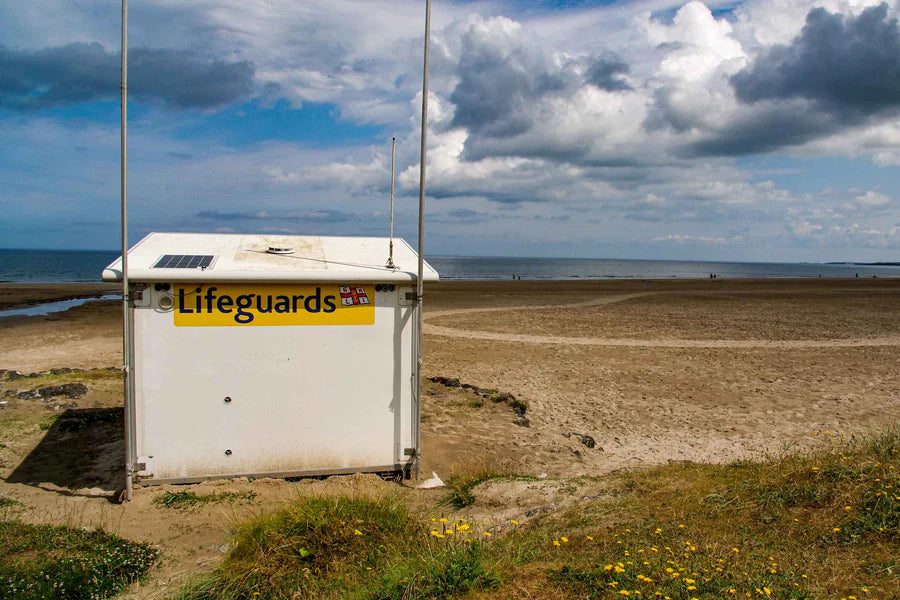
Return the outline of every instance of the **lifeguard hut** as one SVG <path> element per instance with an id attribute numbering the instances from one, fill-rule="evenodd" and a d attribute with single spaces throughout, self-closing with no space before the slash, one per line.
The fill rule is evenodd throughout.
<path id="1" fill-rule="evenodd" d="M 134 476 L 147 483 L 186 482 L 233 476 L 278 477 L 365 472 L 408 473 L 418 460 L 419 418 L 417 347 L 419 340 L 416 289 L 418 255 L 404 240 L 397 240 L 387 268 L 389 238 L 151 233 L 128 250 L 128 317 L 132 332 L 127 341 L 131 403 L 125 402 Z M 121 257 L 102 272 L 104 281 L 122 281 Z M 439 275 L 425 263 L 422 281 L 436 281 Z"/>

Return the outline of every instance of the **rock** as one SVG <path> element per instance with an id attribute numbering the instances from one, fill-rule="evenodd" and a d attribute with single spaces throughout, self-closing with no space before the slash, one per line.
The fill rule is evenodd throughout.
<path id="1" fill-rule="evenodd" d="M 59 404 L 52 407 L 52 409 L 56 411 L 72 409 L 78 407 L 78 402 L 71 402 L 69 403 Z"/>
<path id="2" fill-rule="evenodd" d="M 71 368 L 54 368 L 49 371 L 49 373 L 54 375 L 63 374 L 68 374 L 72 373 L 77 372 L 77 369 Z"/>
<path id="3" fill-rule="evenodd" d="M 59 396 L 64 396 L 69 399 L 76 399 L 84 397 L 87 393 L 88 389 L 86 385 L 82 383 L 67 383 L 55 386 L 47 386 L 38 388 L 37 392 L 41 398 L 51 398 Z"/>
<path id="4" fill-rule="evenodd" d="M 9 390 L 5 392 L 4 397 L 13 397 L 19 399 L 37 399 L 42 398 L 37 390 L 25 390 L 20 389 L 16 390 Z"/>
<path id="5" fill-rule="evenodd" d="M 530 420 L 523 415 L 518 415 L 513 422 L 516 425 L 523 427 L 530 427 Z"/>
<path id="6" fill-rule="evenodd" d="M 6 381 L 13 381 L 23 379 L 27 377 L 19 371 L 10 370 L 4 372 L 4 377 Z"/>
<path id="7" fill-rule="evenodd" d="M 7 407 L 8 403 L 8 401 L 0 401 L 0 409 L 5 408 Z"/>
<path id="8" fill-rule="evenodd" d="M 428 378 L 429 381 L 443 385 L 447 387 L 463 387 L 460 382 L 458 378 L 449 378 L 438 376 Z"/>
<path id="9" fill-rule="evenodd" d="M 577 437 L 582 444 L 588 448 L 595 448 L 596 444 L 595 440 L 591 436 L 574 432 L 565 432 L 562 434 L 566 437 Z"/>

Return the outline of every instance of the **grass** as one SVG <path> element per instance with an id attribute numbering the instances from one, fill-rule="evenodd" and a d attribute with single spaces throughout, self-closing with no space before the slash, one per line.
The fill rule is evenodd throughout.
<path id="1" fill-rule="evenodd" d="M 274 515 L 258 518 L 239 527 L 234 537 L 232 550 L 221 567 L 182 591 L 179 598 L 193 600 L 269 598 L 366 598 L 390 600 L 445 598 L 472 590 L 488 589 L 498 584 L 497 578 L 483 565 L 481 543 L 464 540 L 470 527 L 461 522 L 448 527 L 444 522 L 431 529 L 410 515 L 402 503 L 388 499 L 310 497 L 301 499 Z"/>
<path id="2" fill-rule="evenodd" d="M 183 510 L 190 510 L 211 503 L 232 503 L 249 502 L 254 500 L 257 495 L 253 492 L 247 492 L 243 493 L 235 492 L 219 492 L 202 495 L 198 495 L 193 492 L 187 491 L 177 491 L 179 492 L 166 491 L 164 494 L 154 499 L 154 503 L 168 509 Z"/>
<path id="3" fill-rule="evenodd" d="M 458 515 L 430 519 L 409 513 L 402 503 L 390 500 L 302 498 L 280 513 L 239 526 L 231 553 L 220 568 L 181 593 L 182 600 L 275 598 L 348 599 L 477 598 L 481 600 L 515 598 L 658 598 L 674 600 L 714 600 L 732 598 L 808 600 L 851 599 L 885 600 L 900 597 L 900 430 L 893 429 L 867 440 L 833 438 L 829 449 L 807 454 L 796 453 L 722 465 L 674 464 L 603 477 L 602 483 L 617 493 L 576 502 L 567 508 L 485 531 Z M 477 486 L 487 481 L 507 479 L 511 476 L 482 466 L 451 480 L 449 502 L 459 507 L 478 505 Z"/>
<path id="4" fill-rule="evenodd" d="M 581 505 L 562 513 L 539 519 L 492 543 L 491 554 L 510 556 L 510 567 L 499 572 L 506 581 L 528 577 L 527 590 L 539 597 L 623 598 L 629 597 L 713 600 L 723 598 L 825 599 L 830 598 L 895 599 L 900 591 L 900 475 L 900 433 L 895 429 L 869 440 L 835 440 L 832 450 L 806 455 L 793 454 L 754 462 L 747 461 L 724 465 L 672 465 L 624 474 L 621 479 L 629 495 Z"/>
<path id="5" fill-rule="evenodd" d="M 474 491 L 481 484 L 494 480 L 513 480 L 532 481 L 536 479 L 528 476 L 510 474 L 494 467 L 481 464 L 471 470 L 458 472 L 449 477 L 446 486 L 448 493 L 442 501 L 444 505 L 460 509 L 470 506 L 476 502 Z"/>
<path id="6" fill-rule="evenodd" d="M 41 599 L 79 599 L 110 598 L 130 584 L 143 578 L 158 557 L 158 551 L 146 544 L 130 542 L 104 532 L 78 530 L 62 526 L 30 525 L 16 521 L 0 520 L 0 597 L 20 600 Z"/>

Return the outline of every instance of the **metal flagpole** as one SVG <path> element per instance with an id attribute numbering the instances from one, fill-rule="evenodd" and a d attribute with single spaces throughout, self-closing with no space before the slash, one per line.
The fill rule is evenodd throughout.
<path id="1" fill-rule="evenodd" d="M 386 264 L 386 268 L 394 269 L 395 267 L 392 257 L 393 257 L 393 235 L 394 213 L 394 198 L 395 184 L 394 180 L 395 168 L 395 144 L 396 138 L 392 136 L 391 165 L 391 176 L 390 199 L 390 215 L 389 220 L 390 224 L 389 243 L 389 257 Z"/>
<path id="2" fill-rule="evenodd" d="M 416 480 L 420 479 L 421 455 L 422 364 L 423 312 L 424 231 L 425 186 L 426 164 L 427 108 L 428 94 L 428 76 L 430 41 L 430 30 L 431 0 L 426 0 L 423 80 L 421 130 L 419 198 L 418 247 L 417 296 L 417 354 L 416 363 L 417 367 L 416 380 L 416 426 L 415 445 L 416 451 L 415 470 Z"/>
<path id="3" fill-rule="evenodd" d="M 130 355 L 131 351 L 131 328 L 129 309 L 127 206 L 127 32 L 127 0 L 122 0 L 121 59 L 121 166 L 120 178 L 121 188 L 121 226 L 122 260 L 123 332 L 123 367 L 124 393 L 124 420 L 126 455 L 125 470 L 125 500 L 130 501 L 133 496 L 133 480 L 135 456 L 134 443 L 134 410 L 131 389 Z"/>

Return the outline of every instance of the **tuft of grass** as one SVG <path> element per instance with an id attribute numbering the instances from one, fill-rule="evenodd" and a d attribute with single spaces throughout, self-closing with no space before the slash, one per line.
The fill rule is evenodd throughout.
<path id="1" fill-rule="evenodd" d="M 497 587 L 500 583 L 499 577 L 484 566 L 482 545 L 478 543 L 451 543 L 436 544 L 426 548 L 416 560 L 407 562 L 398 568 L 391 569 L 362 596 L 376 600 L 395 600 L 440 599 L 449 597 L 472 590 L 485 590 Z"/>
<path id="2" fill-rule="evenodd" d="M 11 507 L 20 506 L 22 503 L 13 499 L 8 498 L 0 497 L 0 508 L 6 508 Z"/>
<path id="3" fill-rule="evenodd" d="M 210 494 L 198 495 L 193 492 L 187 491 L 177 491 L 179 492 L 166 491 L 164 494 L 154 499 L 154 503 L 169 509 L 182 510 L 188 510 L 202 506 L 209 503 L 228 503 L 249 502 L 254 500 L 257 495 L 253 492 L 240 493 L 238 492 L 218 492 Z"/>
<path id="4" fill-rule="evenodd" d="M 421 598 L 445 598 L 473 590 L 487 589 L 498 583 L 484 563 L 479 544 L 461 539 L 470 527 L 458 524 L 451 535 L 447 528 L 430 530 L 408 514 L 405 504 L 389 499 L 307 497 L 300 499 L 276 514 L 255 519 L 238 527 L 232 543 L 232 550 L 221 567 L 183 590 L 179 597 L 183 600 L 201 600 L 251 598 L 372 598 L 390 600 Z"/>
<path id="5" fill-rule="evenodd" d="M 508 478 L 508 474 L 502 473 L 491 467 L 483 466 L 469 472 L 453 474 L 446 483 L 448 494 L 443 500 L 444 504 L 459 508 L 464 508 L 475 503 L 474 489 L 483 483 L 493 480 Z"/>
<path id="6" fill-rule="evenodd" d="M 30 525 L 14 521 L 0 521 L 0 597 L 24 600 L 111 598 L 128 585 L 142 579 L 158 559 L 158 550 L 147 544 L 127 541 L 99 530 L 93 531 L 78 530 L 62 526 Z"/>
<path id="7" fill-rule="evenodd" d="M 514 399 L 508 402 L 508 404 L 513 410 L 517 414 L 520 416 L 524 416 L 528 408 L 528 404 L 526 400 L 522 399 Z"/>

